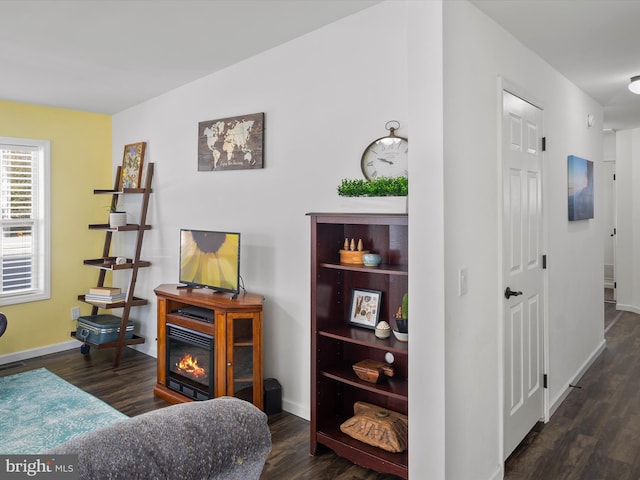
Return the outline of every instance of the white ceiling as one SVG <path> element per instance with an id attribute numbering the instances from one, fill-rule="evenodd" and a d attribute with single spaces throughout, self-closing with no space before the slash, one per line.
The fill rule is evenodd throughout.
<path id="1" fill-rule="evenodd" d="M 375 4 L 381 0 L 4 0 L 0 0 L 0 99 L 110 114 L 115 113 L 207 75 Z"/>
<path id="2" fill-rule="evenodd" d="M 630 77 L 640 74 L 640 52 L 635 42 L 640 22 L 640 1 L 636 0 L 472 0 L 473 3 L 556 69 L 605 107 L 605 127 L 617 130 L 640 127 L 640 96 L 630 93 L 627 87 Z"/>
<path id="3" fill-rule="evenodd" d="M 379 0 L 5 0 L 0 0 L 0 99 L 112 114 L 207 75 L 375 4 Z M 620 129 L 640 127 L 640 98 L 627 90 L 628 78 L 640 73 L 640 56 L 634 42 L 640 20 L 640 0 L 472 0 L 473 3 L 605 107 L 605 128 Z"/>

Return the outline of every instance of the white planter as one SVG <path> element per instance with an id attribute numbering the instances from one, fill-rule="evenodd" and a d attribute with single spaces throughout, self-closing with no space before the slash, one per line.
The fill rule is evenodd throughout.
<path id="1" fill-rule="evenodd" d="M 126 226 L 127 222 L 126 212 L 110 212 L 109 217 L 109 224 L 111 228 L 115 228 L 121 226 Z"/>
<path id="2" fill-rule="evenodd" d="M 339 204 L 342 211 L 356 213 L 407 213 L 407 206 L 408 196 L 385 196 L 383 197 L 339 197 Z"/>

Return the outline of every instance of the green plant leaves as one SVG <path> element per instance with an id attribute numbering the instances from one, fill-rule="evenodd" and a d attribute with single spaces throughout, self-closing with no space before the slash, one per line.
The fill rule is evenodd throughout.
<path id="1" fill-rule="evenodd" d="M 342 179 L 341 183 L 337 188 L 338 195 L 345 197 L 378 196 L 408 196 L 408 178 L 402 177 L 382 177 L 370 181 L 362 179 Z"/>

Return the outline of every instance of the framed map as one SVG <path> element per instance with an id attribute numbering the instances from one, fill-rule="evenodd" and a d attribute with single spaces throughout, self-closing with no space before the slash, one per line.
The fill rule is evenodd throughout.
<path id="1" fill-rule="evenodd" d="M 214 171 L 263 168 L 264 113 L 251 114 L 214 120 L 199 122 L 198 141 L 198 171 Z"/>

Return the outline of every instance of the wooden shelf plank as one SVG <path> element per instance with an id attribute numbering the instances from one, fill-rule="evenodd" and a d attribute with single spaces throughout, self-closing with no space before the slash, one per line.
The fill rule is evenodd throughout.
<path id="1" fill-rule="evenodd" d="M 101 308 L 106 309 L 123 308 L 126 302 L 124 300 L 122 301 L 107 303 L 96 301 L 91 300 L 87 300 L 84 295 L 78 295 L 78 300 L 95 306 Z M 134 306 L 143 306 L 148 304 L 148 300 L 136 297 L 133 297 L 131 305 Z"/>
<path id="2" fill-rule="evenodd" d="M 129 231 L 149 230 L 152 228 L 151 225 L 147 225 L 129 224 L 116 227 L 112 227 L 108 224 L 91 224 L 87 227 L 91 230 L 110 231 L 112 232 Z"/>
<path id="3" fill-rule="evenodd" d="M 358 378 L 351 369 L 343 368 L 333 368 L 320 371 L 321 375 L 351 386 L 375 393 L 384 396 L 397 399 L 403 401 L 408 401 L 408 382 L 406 378 L 400 377 L 388 377 L 384 379 L 379 383 L 373 383 L 364 381 Z"/>
<path id="4" fill-rule="evenodd" d="M 382 264 L 377 267 L 370 267 L 362 265 L 357 265 L 340 263 L 324 262 L 320 262 L 318 266 L 325 268 L 350 271 L 356 271 L 377 274 L 395 275 L 408 276 L 408 265 L 394 265 Z"/>
<path id="5" fill-rule="evenodd" d="M 367 467 L 382 473 L 387 473 L 399 476 L 406 479 L 408 478 L 408 451 L 397 453 L 388 452 L 384 450 L 364 443 L 345 434 L 340 430 L 339 425 L 343 422 L 337 418 L 329 424 L 325 425 L 316 432 L 316 437 L 318 442 L 330 448 L 339 455 L 361 465 L 365 462 Z"/>
<path id="6" fill-rule="evenodd" d="M 318 331 L 319 335 L 351 343 L 393 352 L 393 353 L 408 354 L 408 343 L 399 341 L 392 335 L 386 339 L 380 339 L 376 337 L 373 331 L 355 327 L 351 327 L 347 325 L 340 325 L 340 326 L 323 329 Z"/>
<path id="7" fill-rule="evenodd" d="M 84 260 L 83 264 L 104 270 L 120 270 L 131 269 L 135 267 L 139 268 L 151 266 L 151 262 L 139 260 L 135 265 L 132 259 L 126 259 L 125 264 L 105 263 L 105 258 L 101 258 L 97 259 L 92 259 Z"/>

